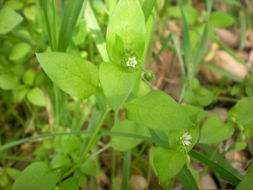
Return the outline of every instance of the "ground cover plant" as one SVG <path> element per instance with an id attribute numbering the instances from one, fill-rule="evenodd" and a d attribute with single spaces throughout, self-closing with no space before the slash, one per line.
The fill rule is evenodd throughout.
<path id="1" fill-rule="evenodd" d="M 193 190 L 204 189 L 224 189 L 253 190 L 253 170 L 252 166 L 253 142 L 253 74 L 253 29 L 252 31 L 253 2 L 249 0 L 192 0 L 180 1 L 166 0 L 3 0 L 0 3 L 0 129 L 0 189 L 9 190 L 69 190 L 110 189 L 114 190 L 177 189 Z"/>

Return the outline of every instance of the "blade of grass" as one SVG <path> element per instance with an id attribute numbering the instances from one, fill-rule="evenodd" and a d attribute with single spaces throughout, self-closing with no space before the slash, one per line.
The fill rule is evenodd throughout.
<path id="1" fill-rule="evenodd" d="M 5 151 L 13 147 L 26 143 L 33 141 L 35 141 L 50 137 L 60 136 L 75 135 L 89 135 L 92 133 L 89 131 L 75 131 L 73 132 L 59 132 L 47 134 L 42 135 L 34 137 L 29 137 L 18 140 L 5 144 L 0 147 L 0 153 Z M 130 138 L 139 139 L 153 143 L 155 143 L 154 139 L 153 139 L 149 137 L 138 135 L 125 133 L 115 132 L 111 132 L 106 130 L 102 130 L 99 134 L 101 135 L 110 136 L 118 136 Z"/>
<path id="2" fill-rule="evenodd" d="M 180 67 L 182 75 L 183 80 L 186 76 L 186 72 L 185 69 L 184 62 L 181 50 L 180 40 L 178 36 L 176 34 L 172 34 L 172 41 L 173 41 L 176 53 L 179 60 Z"/>
<path id="3" fill-rule="evenodd" d="M 213 0 L 207 0 L 207 20 L 209 20 L 212 10 L 213 2 Z"/>
<path id="4" fill-rule="evenodd" d="M 206 50 L 208 39 L 209 27 L 209 23 L 207 22 L 205 26 L 203 34 L 199 45 L 193 59 L 194 68 L 194 72 L 197 69 L 201 61 L 201 60 L 203 57 Z"/>
<path id="5" fill-rule="evenodd" d="M 128 151 L 124 153 L 123 166 L 123 171 L 122 184 L 122 188 L 120 189 L 124 190 L 128 190 L 129 188 L 128 182 L 129 180 L 130 171 L 131 155 L 131 151 Z"/>
<path id="6" fill-rule="evenodd" d="M 154 6 L 151 12 L 147 21 L 146 22 L 146 33 L 145 46 L 143 54 L 143 58 L 145 58 L 147 54 L 148 50 L 150 46 L 151 41 L 152 43 L 152 38 L 154 31 L 154 26 L 157 14 L 156 6 Z M 143 62 L 145 61 L 143 60 L 142 60 Z"/>
<path id="7" fill-rule="evenodd" d="M 179 177 L 179 181 L 183 184 L 184 190 L 197 190 L 199 189 L 197 184 L 190 170 L 189 170 L 185 165 L 177 176 Z"/>
<path id="8" fill-rule="evenodd" d="M 54 0 L 44 1 L 45 0 L 40 0 L 39 3 L 42 10 L 43 19 L 45 23 L 47 32 L 49 37 L 49 42 L 52 50 L 55 51 L 57 47 L 57 42 L 56 19 L 56 15 L 55 4 Z"/>
<path id="9" fill-rule="evenodd" d="M 241 10 L 239 19 L 240 21 L 240 43 L 239 50 L 242 50 L 245 46 L 245 45 L 247 38 L 247 27 L 246 20 L 246 16 L 243 10 L 242 12 Z"/>
<path id="10" fill-rule="evenodd" d="M 63 14 L 63 18 L 61 24 L 59 35 L 58 51 L 60 51 L 65 52 L 69 45 L 72 37 L 72 35 L 80 13 L 83 7 L 83 5 L 86 5 L 87 1 L 88 0 L 72 0 L 67 2 L 69 3 L 65 6 Z"/>
<path id="11" fill-rule="evenodd" d="M 195 73 L 195 68 L 193 64 L 191 50 L 191 45 L 189 31 L 187 22 L 185 14 L 182 6 L 180 2 L 180 8 L 182 19 L 183 37 L 183 47 L 184 57 L 185 63 L 187 67 L 187 74 L 190 90 L 192 87 L 193 80 Z"/>
<path id="12" fill-rule="evenodd" d="M 234 185 L 238 185 L 240 183 L 241 179 L 240 179 L 232 173 L 224 168 L 223 166 L 216 163 L 210 160 L 208 157 L 201 153 L 197 151 L 193 150 L 192 149 L 189 153 L 190 156 L 195 159 L 207 165 L 213 170 L 216 172 L 225 179 L 229 182 Z"/>
<path id="13" fill-rule="evenodd" d="M 93 10 L 89 2 L 88 1 L 85 12 L 85 16 L 84 16 L 91 35 L 94 41 L 101 56 L 103 60 L 103 61 L 108 62 L 109 60 L 108 54 L 107 53 L 105 39 L 101 29 L 98 23 Z"/>
<path id="14" fill-rule="evenodd" d="M 230 163 L 225 159 L 224 160 L 224 156 L 221 153 L 217 152 L 216 153 L 213 157 L 216 162 L 217 160 L 217 163 L 221 165 L 236 176 L 240 179 L 244 178 L 243 177 L 236 169 L 232 167 Z M 210 147 L 207 145 L 201 144 L 199 145 L 202 150 L 204 150 L 205 153 L 209 156 L 213 153 L 214 149 Z"/>

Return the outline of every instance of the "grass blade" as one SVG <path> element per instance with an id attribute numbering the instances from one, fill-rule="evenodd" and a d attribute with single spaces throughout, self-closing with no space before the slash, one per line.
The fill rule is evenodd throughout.
<path id="1" fill-rule="evenodd" d="M 197 190 L 199 189 L 197 184 L 190 170 L 186 168 L 188 167 L 184 166 L 183 168 L 177 176 L 179 177 L 179 181 L 183 184 L 184 190 Z"/>
<path id="2" fill-rule="evenodd" d="M 246 46 L 245 45 L 247 38 L 247 31 L 246 16 L 245 14 L 242 10 L 240 13 L 240 18 L 239 16 L 240 22 L 240 43 L 239 50 L 244 50 L 242 49 Z"/>
<path id="3" fill-rule="evenodd" d="M 183 80 L 186 76 L 186 72 L 185 70 L 184 61 L 182 55 L 180 41 L 179 37 L 175 34 L 172 34 L 172 40 L 174 44 L 176 53 L 179 60 L 180 67 L 182 75 Z"/>
<path id="4" fill-rule="evenodd" d="M 83 3 L 85 5 L 87 2 L 87 0 L 70 0 L 72 1 L 68 1 L 68 3 L 65 7 L 63 15 L 63 17 L 60 29 L 59 36 L 58 51 L 60 51 L 65 52 L 71 40 L 73 32 L 79 16 L 80 12 L 83 7 Z"/>
<path id="5" fill-rule="evenodd" d="M 214 160 L 225 168 L 229 171 L 235 175 L 240 179 L 244 178 L 243 177 L 236 169 L 232 167 L 230 163 L 226 160 L 222 154 L 218 152 L 216 152 L 216 154 L 214 156 Z M 205 153 L 209 156 L 214 152 L 213 148 L 212 148 L 207 145 L 202 144 L 200 145 L 199 145 L 201 149 L 203 149 Z"/>
<path id="6" fill-rule="evenodd" d="M 203 34 L 199 45 L 193 60 L 194 66 L 194 71 L 196 70 L 199 65 L 200 62 L 203 57 L 206 50 L 208 39 L 209 27 L 209 25 L 208 21 L 205 26 Z"/>
<path id="7" fill-rule="evenodd" d="M 187 73 L 189 85 L 190 89 L 192 86 L 193 80 L 195 73 L 194 66 L 192 60 L 191 49 L 191 45 L 189 31 L 187 22 L 186 18 L 182 5 L 180 5 L 180 9 L 182 17 L 183 33 L 183 48 L 185 63 L 187 67 Z"/>
<path id="8" fill-rule="evenodd" d="M 207 165 L 213 170 L 216 172 L 225 179 L 229 182 L 234 185 L 238 185 L 240 183 L 241 179 L 240 179 L 232 173 L 224 168 L 224 167 L 210 160 L 208 157 L 201 153 L 194 150 L 191 150 L 189 153 L 190 156 L 195 159 Z"/>
<path id="9" fill-rule="evenodd" d="M 89 29 L 89 31 L 94 41 L 101 56 L 103 60 L 103 61 L 108 62 L 109 60 L 108 54 L 107 53 L 105 39 L 103 35 L 102 31 L 97 21 L 93 10 L 89 2 L 88 2 L 86 7 L 85 14 L 85 19 Z"/>

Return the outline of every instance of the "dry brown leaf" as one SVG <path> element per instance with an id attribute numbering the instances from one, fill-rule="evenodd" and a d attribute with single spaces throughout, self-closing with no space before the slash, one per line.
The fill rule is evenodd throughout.
<path id="1" fill-rule="evenodd" d="M 217 35 L 221 42 L 231 48 L 235 48 L 239 46 L 240 41 L 240 37 L 239 33 L 235 33 L 229 30 L 225 29 L 217 29 L 215 30 Z"/>
<path id="2" fill-rule="evenodd" d="M 242 79 L 248 75 L 248 72 L 246 68 L 232 57 L 232 56 L 225 51 L 221 50 L 217 50 L 213 59 L 211 62 L 211 63 L 232 74 Z M 215 72 L 205 67 L 200 67 L 200 71 L 202 72 L 209 82 L 216 82 L 220 80 L 223 76 L 221 73 Z"/>

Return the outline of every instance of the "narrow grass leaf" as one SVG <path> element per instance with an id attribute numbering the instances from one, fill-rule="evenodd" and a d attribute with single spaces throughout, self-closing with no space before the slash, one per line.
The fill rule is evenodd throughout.
<path id="1" fill-rule="evenodd" d="M 106 48 L 106 43 L 101 29 L 98 23 L 93 10 L 89 2 L 88 2 L 86 7 L 85 14 L 85 20 L 89 29 L 89 31 L 94 41 L 101 56 L 103 60 L 103 61 L 108 62 L 109 60 Z"/>
<path id="2" fill-rule="evenodd" d="M 179 177 L 179 181 L 183 184 L 184 190 L 199 190 L 197 183 L 192 174 L 190 170 L 185 166 L 184 166 L 177 176 Z"/>
<path id="3" fill-rule="evenodd" d="M 59 35 L 58 51 L 62 51 L 63 53 L 67 49 L 72 37 L 73 32 L 79 16 L 80 12 L 83 7 L 87 2 L 87 0 L 70 0 L 72 1 L 68 1 L 68 3 L 65 7 L 64 13 L 63 14 L 63 18 L 61 24 Z"/>
<path id="4" fill-rule="evenodd" d="M 192 149 L 189 153 L 190 156 L 195 159 L 205 164 L 210 167 L 210 168 L 216 172 L 225 179 L 232 184 L 235 185 L 239 184 L 241 180 L 236 176 L 232 173 L 223 167 L 223 166 L 216 163 L 210 160 L 208 157 L 201 153 L 197 151 L 193 150 Z"/>
<path id="5" fill-rule="evenodd" d="M 192 60 L 191 49 L 191 45 L 189 31 L 187 22 L 185 14 L 182 6 L 180 4 L 180 9 L 182 17 L 183 33 L 183 49 L 184 53 L 185 63 L 187 67 L 187 72 L 189 83 L 190 89 L 192 86 L 193 80 L 195 72 L 194 67 Z"/>

